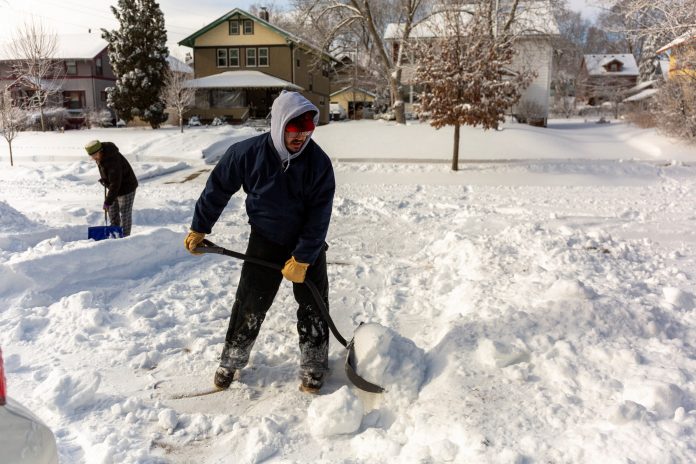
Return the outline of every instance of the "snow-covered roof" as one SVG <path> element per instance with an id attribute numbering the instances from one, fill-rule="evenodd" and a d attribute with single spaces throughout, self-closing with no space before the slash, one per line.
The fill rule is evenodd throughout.
<path id="1" fill-rule="evenodd" d="M 344 92 L 347 91 L 351 90 L 354 88 L 352 86 L 348 86 L 330 94 L 330 96 L 334 96 Z M 376 95 L 373 93 L 363 89 L 355 87 L 355 91 L 363 93 L 371 97 L 376 98 Z"/>
<path id="2" fill-rule="evenodd" d="M 187 81 L 187 87 L 202 89 L 205 88 L 216 88 L 220 89 L 225 88 L 279 88 L 297 90 L 304 90 L 302 87 L 284 80 L 274 77 L 258 71 L 228 71 L 213 75 Z"/>
<path id="3" fill-rule="evenodd" d="M 182 61 L 172 56 L 167 56 L 167 60 L 169 67 L 173 72 L 177 72 L 182 73 L 191 74 L 195 71 L 188 65 Z"/>
<path id="4" fill-rule="evenodd" d="M 549 3 L 545 1 L 531 1 L 527 2 L 523 1 L 519 3 L 515 22 L 513 26 L 515 33 L 523 36 L 544 35 L 559 35 L 558 26 L 552 14 Z M 442 37 L 448 17 L 448 13 L 438 13 L 415 25 L 410 34 L 410 39 Z M 400 40 L 403 35 L 403 23 L 389 23 L 385 30 L 384 39 Z M 472 16 L 468 13 L 461 13 L 463 25 L 470 22 Z"/>
<path id="5" fill-rule="evenodd" d="M 649 80 L 640 83 L 626 91 L 629 94 L 634 94 L 646 89 L 651 88 L 655 85 L 657 81 L 655 80 Z"/>
<path id="6" fill-rule="evenodd" d="M 644 100 L 651 97 L 657 93 L 659 89 L 650 88 L 642 91 L 623 100 L 625 102 L 634 102 Z"/>
<path id="7" fill-rule="evenodd" d="M 688 42 L 696 41 L 696 29 L 693 29 L 681 35 L 666 45 L 657 50 L 656 54 L 664 53 L 670 49 Z"/>
<path id="8" fill-rule="evenodd" d="M 96 34 L 62 34 L 56 35 L 56 52 L 52 58 L 66 60 L 78 60 L 93 59 L 108 47 L 108 42 L 95 33 Z M 13 58 L 8 52 L 7 47 L 10 43 L 0 43 L 0 60 L 8 60 Z"/>
<path id="9" fill-rule="evenodd" d="M 602 76 L 606 75 L 617 76 L 637 76 L 639 72 L 638 66 L 634 57 L 632 54 L 590 54 L 584 56 L 585 67 L 590 76 Z M 621 63 L 622 67 L 620 71 L 609 71 L 604 67 L 613 61 L 617 61 Z"/>
<path id="10" fill-rule="evenodd" d="M 98 34 L 66 34 L 57 36 L 57 52 L 54 58 L 63 59 L 91 59 L 95 57 L 108 47 L 108 42 Z"/>

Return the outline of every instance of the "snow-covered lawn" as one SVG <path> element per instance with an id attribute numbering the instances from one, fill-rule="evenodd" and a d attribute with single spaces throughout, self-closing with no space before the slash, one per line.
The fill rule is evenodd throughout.
<path id="1" fill-rule="evenodd" d="M 10 168 L 5 145 L 0 145 L 0 340 L 8 373 L 9 394 L 37 413 L 56 432 L 61 460 L 66 463 L 223 463 L 294 462 L 351 463 L 692 462 L 696 460 L 696 210 L 696 148 L 676 144 L 652 132 L 620 124 L 599 125 L 580 121 L 553 121 L 548 130 L 510 123 L 501 131 L 462 130 L 462 170 L 450 172 L 451 130 L 436 131 L 426 125 L 360 121 L 318 127 L 315 138 L 333 158 L 338 184 L 328 242 L 331 312 L 340 331 L 349 338 L 360 322 L 375 322 L 391 329 L 402 344 L 412 341 L 419 350 L 401 351 L 403 365 L 414 364 L 380 396 L 353 388 L 343 372 L 344 347 L 331 340 L 332 375 L 318 398 L 298 392 L 295 308 L 290 285 L 283 285 L 267 318 L 242 379 L 227 392 L 176 400 L 176 395 L 209 388 L 225 334 L 241 262 L 221 256 L 190 256 L 182 246 L 194 205 L 214 161 L 230 143 L 258 133 L 254 129 L 230 127 L 178 129 L 111 129 L 50 133 L 22 133 L 15 141 L 15 167 Z M 125 240 L 86 241 L 87 226 L 103 224 L 97 170 L 80 147 L 93 138 L 114 141 L 128 157 L 141 181 L 135 200 L 133 235 Z M 243 253 L 248 233 L 242 195 L 234 196 L 210 239 Z"/>

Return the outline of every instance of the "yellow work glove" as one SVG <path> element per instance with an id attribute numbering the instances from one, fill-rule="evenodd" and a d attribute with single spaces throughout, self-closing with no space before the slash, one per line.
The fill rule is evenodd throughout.
<path id="1" fill-rule="evenodd" d="M 185 248 L 191 253 L 197 255 L 202 253 L 194 251 L 198 246 L 204 239 L 206 235 L 205 233 L 198 232 L 190 230 L 184 241 Z"/>
<path id="2" fill-rule="evenodd" d="M 303 283 L 305 279 L 305 275 L 309 264 L 303 263 L 296 261 L 294 257 L 292 257 L 288 260 L 287 260 L 281 272 L 285 278 L 295 283 Z"/>

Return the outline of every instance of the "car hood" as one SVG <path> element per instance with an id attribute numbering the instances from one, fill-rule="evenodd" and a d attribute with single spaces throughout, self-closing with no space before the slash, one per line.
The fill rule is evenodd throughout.
<path id="1" fill-rule="evenodd" d="M 58 462 L 55 438 L 50 429 L 39 419 L 27 409 L 17 402 L 7 397 L 7 404 L 0 407 L 0 450 L 2 450 L 3 462 L 14 464 L 57 464 Z"/>

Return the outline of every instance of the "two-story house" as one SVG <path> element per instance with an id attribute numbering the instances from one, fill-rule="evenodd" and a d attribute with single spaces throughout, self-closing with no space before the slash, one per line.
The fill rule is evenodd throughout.
<path id="1" fill-rule="evenodd" d="M 272 24 L 267 11 L 263 9 L 259 17 L 236 8 L 182 40 L 179 44 L 193 48 L 194 79 L 189 84 L 196 89 L 195 107 L 187 113 L 199 115 L 201 119 L 208 120 L 222 116 L 229 120 L 239 122 L 251 118 L 264 118 L 268 116 L 273 101 L 283 89 L 295 90 L 300 92 L 320 109 L 320 124 L 329 122 L 330 74 L 332 66 L 337 60 L 309 42 Z"/>
<path id="2" fill-rule="evenodd" d="M 578 102 L 584 102 L 592 106 L 611 101 L 621 101 L 625 96 L 628 89 L 636 86 L 639 73 L 639 69 L 633 54 L 587 54 L 583 58 L 577 80 L 576 91 L 576 98 Z"/>
<path id="3" fill-rule="evenodd" d="M 100 35 L 96 34 L 72 34 L 60 35 L 56 37 L 57 46 L 56 53 L 50 58 L 60 62 L 61 74 L 52 84 L 59 87 L 54 94 L 53 103 L 57 106 L 64 106 L 77 119 L 82 118 L 85 110 L 100 110 L 106 108 L 106 88 L 112 86 L 116 80 L 111 68 L 107 52 L 108 44 Z M 3 54 L 0 58 L 0 87 L 12 85 L 15 94 L 19 101 L 29 97 L 33 91 L 30 85 L 18 83 L 12 67 L 14 58 Z"/>

